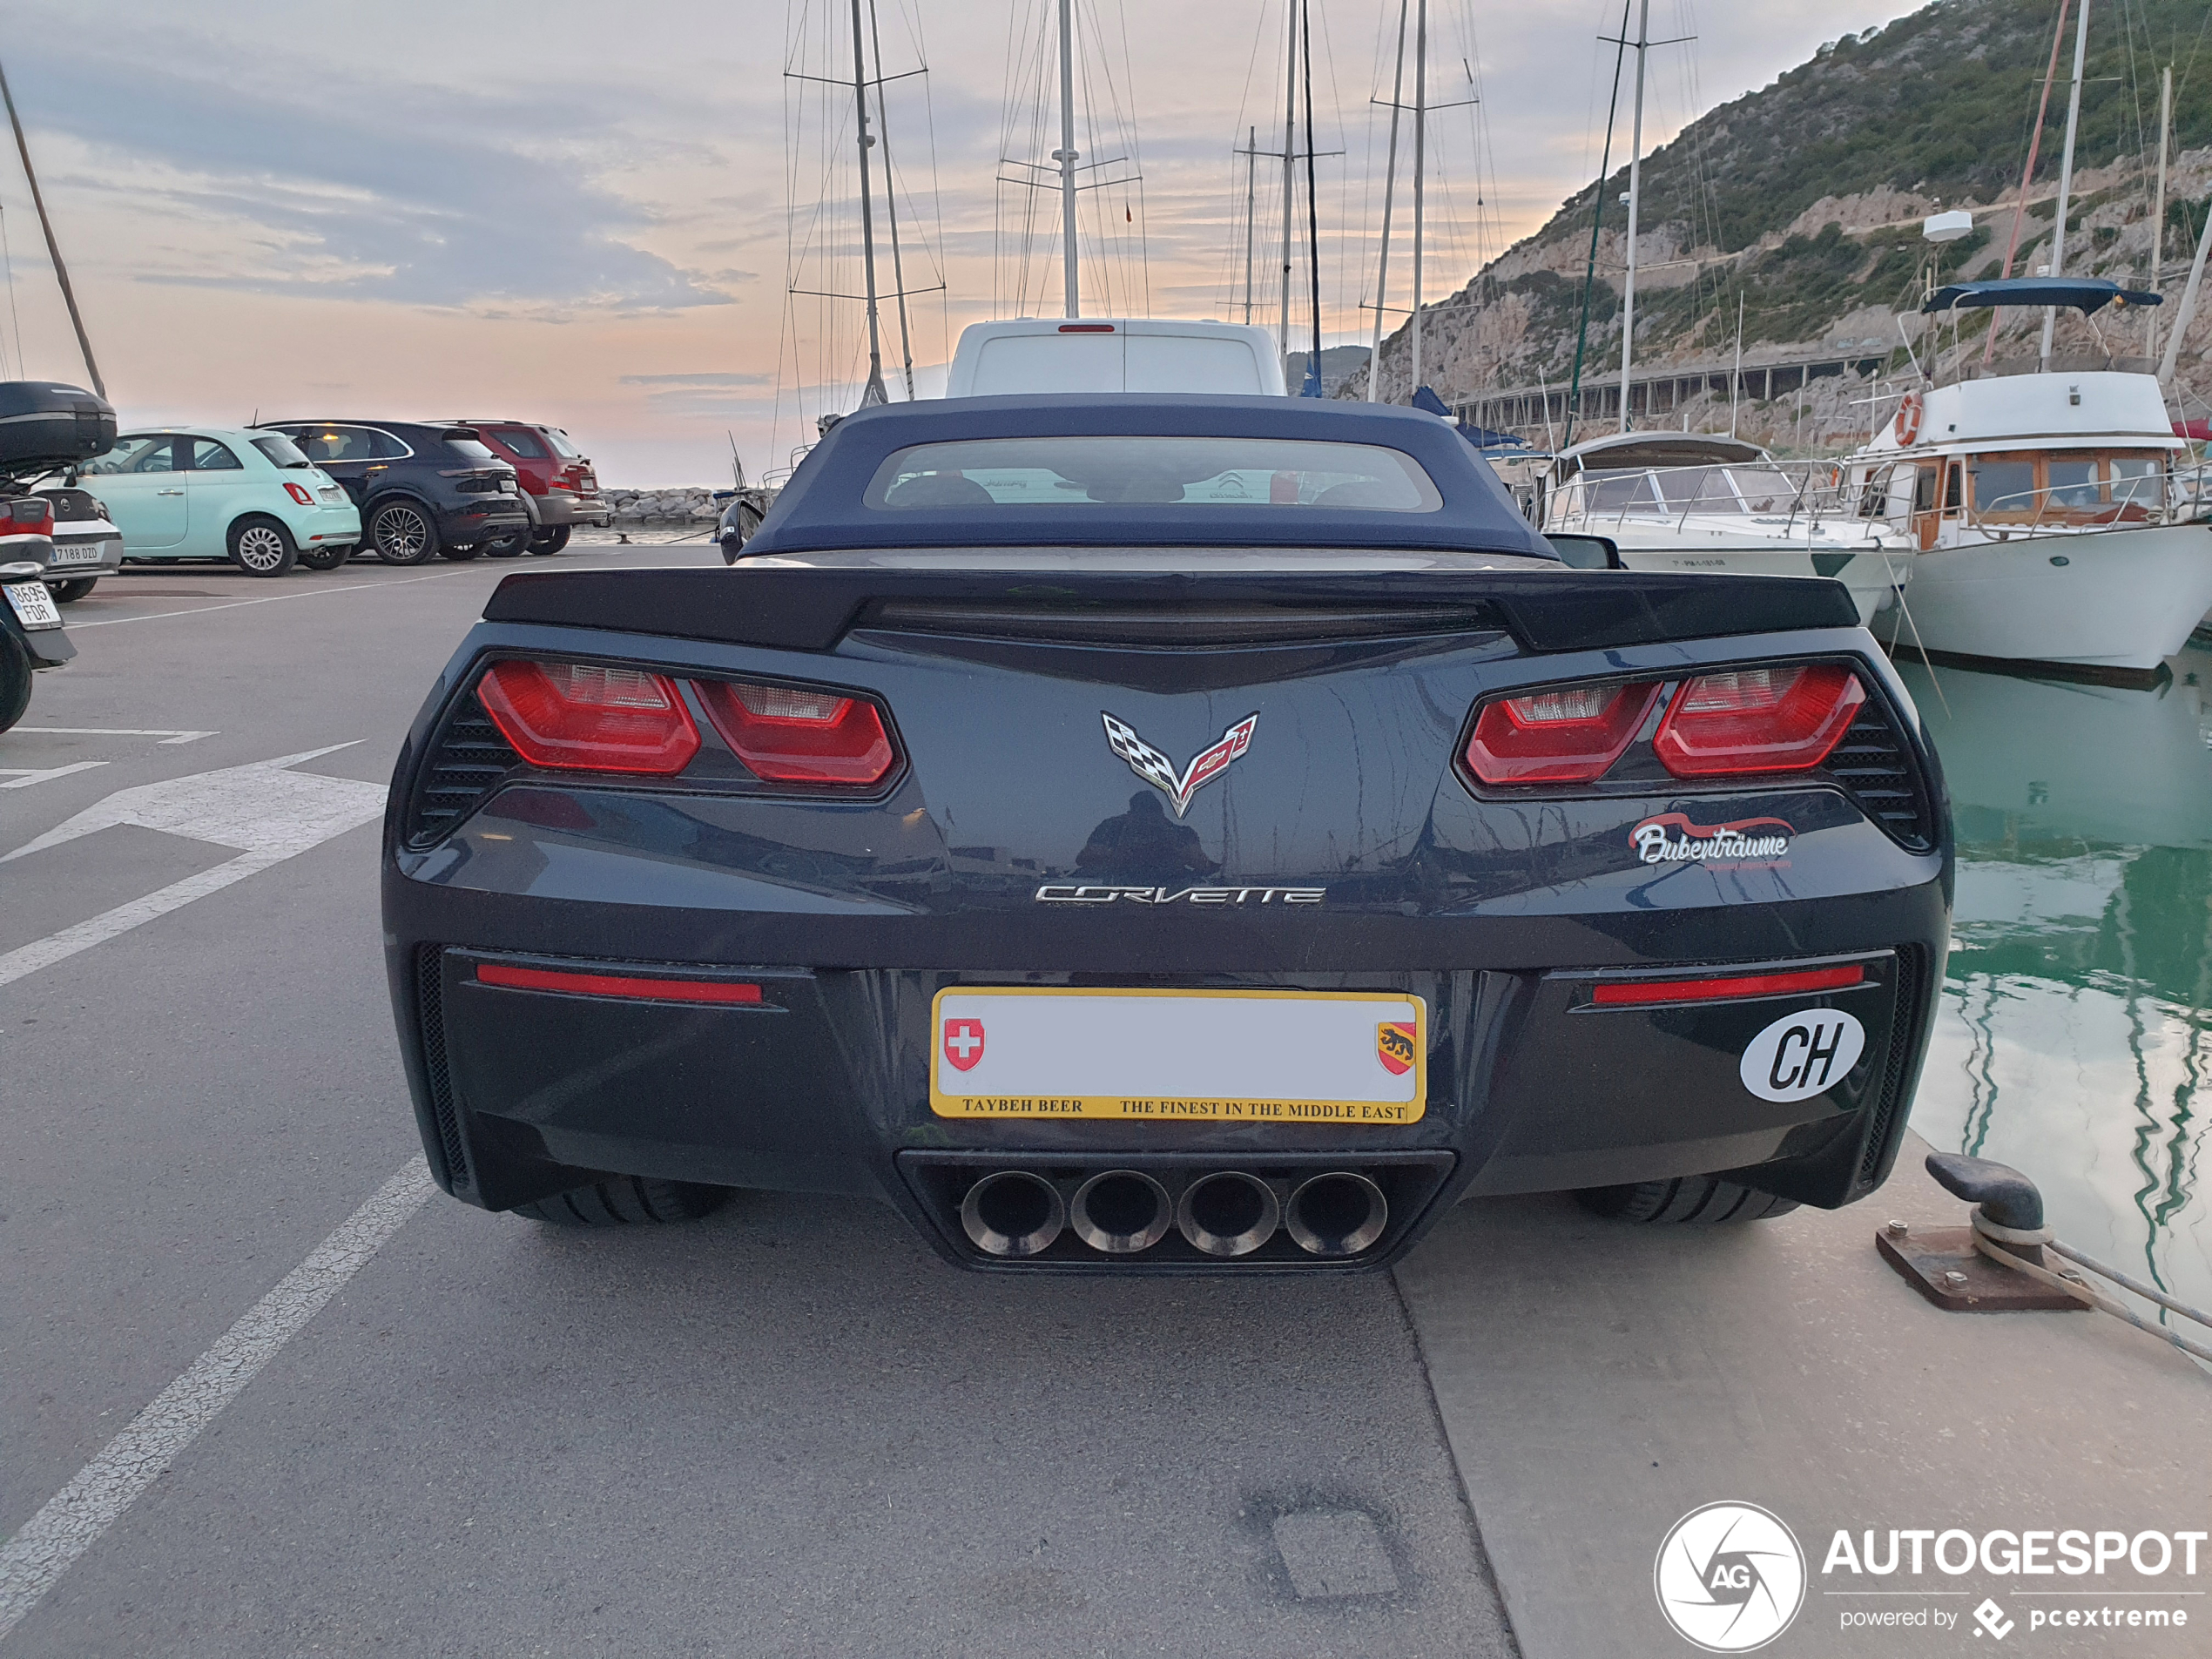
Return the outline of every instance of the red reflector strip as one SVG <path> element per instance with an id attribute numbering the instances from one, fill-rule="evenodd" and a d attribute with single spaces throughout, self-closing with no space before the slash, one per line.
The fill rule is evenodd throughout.
<path id="1" fill-rule="evenodd" d="M 1594 990 L 1593 1002 L 1599 1006 L 1627 1006 L 1683 1001 L 1730 1000 L 1795 994 L 1806 994 L 1849 988 L 1866 982 L 1864 966 L 1851 964 L 1772 974 L 1675 980 L 1644 980 L 1598 982 Z"/>
<path id="2" fill-rule="evenodd" d="M 484 962 L 476 967 L 477 981 L 502 988 L 611 997 L 723 1004 L 759 1004 L 762 1001 L 761 987 L 753 983 L 659 979 L 539 969 Z"/>
<path id="3" fill-rule="evenodd" d="M 1111 334 L 1116 332 L 1115 326 L 1110 324 L 1062 323 L 1058 328 L 1060 334 Z"/>

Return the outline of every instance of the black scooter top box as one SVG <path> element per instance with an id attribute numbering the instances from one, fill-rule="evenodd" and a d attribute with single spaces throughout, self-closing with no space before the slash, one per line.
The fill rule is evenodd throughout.
<path id="1" fill-rule="evenodd" d="M 113 447 L 118 433 L 114 408 L 104 400 L 78 387 L 57 382 L 19 381 L 0 382 L 0 470 L 11 473 L 80 463 L 103 454 Z"/>

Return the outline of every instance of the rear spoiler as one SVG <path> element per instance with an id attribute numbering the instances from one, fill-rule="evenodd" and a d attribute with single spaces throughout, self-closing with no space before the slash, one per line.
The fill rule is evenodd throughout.
<path id="1" fill-rule="evenodd" d="M 1285 611 L 1286 623 L 1335 610 L 1358 616 L 1366 633 L 1393 611 L 1404 611 L 1407 635 L 1439 632 L 1440 612 L 1456 615 L 1468 631 L 1504 627 L 1528 651 L 1552 652 L 1645 645 L 1678 640 L 1858 626 L 1858 610 L 1843 583 L 1823 578 L 1587 570 L 1291 574 L 1037 572 L 739 568 L 517 573 L 506 577 L 487 603 L 483 619 L 664 636 L 783 650 L 825 651 L 887 608 L 907 613 L 931 604 L 970 612 L 987 607 L 1033 617 L 1049 610 L 1073 620 L 1103 610 Z"/>

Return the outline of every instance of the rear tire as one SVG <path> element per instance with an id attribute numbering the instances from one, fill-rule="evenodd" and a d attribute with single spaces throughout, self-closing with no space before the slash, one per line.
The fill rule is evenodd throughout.
<path id="1" fill-rule="evenodd" d="M 50 590 L 57 604 L 67 604 L 79 600 L 92 592 L 98 578 L 89 577 L 48 583 Z"/>
<path id="2" fill-rule="evenodd" d="M 525 529 L 487 540 L 482 543 L 482 550 L 488 557 L 505 559 L 522 556 L 531 537 L 532 532 Z"/>
<path id="3" fill-rule="evenodd" d="M 239 520 L 229 529 L 227 544 L 230 559 L 243 573 L 254 577 L 279 577 L 290 571 L 297 559 L 297 544 L 282 523 L 272 518 L 254 516 Z"/>
<path id="4" fill-rule="evenodd" d="M 478 543 L 470 543 L 466 545 L 444 547 L 441 551 L 440 556 L 448 561 L 464 562 L 475 559 L 484 550 L 482 545 Z"/>
<path id="5" fill-rule="evenodd" d="M 352 544 L 320 545 L 301 549 L 298 561 L 303 568 L 318 572 L 326 572 L 341 568 L 349 559 L 354 550 Z"/>
<path id="6" fill-rule="evenodd" d="M 1722 1224 L 1772 1218 L 1797 1209 L 1798 1204 L 1708 1175 L 1578 1190 L 1575 1196 L 1582 1207 L 1600 1216 L 1638 1224 Z"/>
<path id="7" fill-rule="evenodd" d="M 10 627 L 0 627 L 0 732 L 4 732 L 17 724 L 28 708 L 32 687 L 33 665 L 26 647 Z"/>
<path id="8" fill-rule="evenodd" d="M 528 550 L 532 556 L 548 556 L 560 553 L 570 543 L 573 527 L 564 524 L 538 530 L 530 538 Z"/>
<path id="9" fill-rule="evenodd" d="M 565 1226 L 612 1226 L 670 1223 L 698 1219 L 722 1207 L 732 1196 L 730 1189 L 646 1177 L 611 1176 L 516 1207 L 513 1213 L 540 1221 Z"/>
<path id="10" fill-rule="evenodd" d="M 396 501 L 380 507 L 370 516 L 366 535 L 381 563 L 406 566 L 423 564 L 438 554 L 441 539 L 435 524 L 427 509 L 410 501 Z"/>

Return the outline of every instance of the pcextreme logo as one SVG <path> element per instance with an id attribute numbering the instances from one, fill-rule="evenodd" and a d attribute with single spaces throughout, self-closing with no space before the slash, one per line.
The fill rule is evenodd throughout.
<path id="1" fill-rule="evenodd" d="M 1655 1564 L 1653 1586 L 1661 1609 L 1670 1626 L 1689 1642 L 1708 1653 L 1749 1653 L 1772 1642 L 1791 1626 L 1804 1600 L 1806 1561 L 1792 1532 L 1777 1516 L 1757 1506 L 1724 1501 L 1703 1506 L 1680 1519 L 1662 1540 Z"/>

